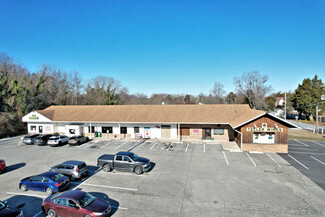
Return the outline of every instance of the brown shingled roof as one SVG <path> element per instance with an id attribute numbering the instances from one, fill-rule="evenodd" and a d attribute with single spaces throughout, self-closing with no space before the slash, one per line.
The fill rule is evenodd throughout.
<path id="1" fill-rule="evenodd" d="M 133 123 L 137 122 L 148 123 L 223 123 L 230 123 L 233 127 L 266 113 L 263 111 L 252 109 L 246 104 L 219 104 L 215 105 L 110 105 L 70 106 L 51 106 L 43 110 L 36 111 L 53 121 L 82 122 L 129 122 Z"/>

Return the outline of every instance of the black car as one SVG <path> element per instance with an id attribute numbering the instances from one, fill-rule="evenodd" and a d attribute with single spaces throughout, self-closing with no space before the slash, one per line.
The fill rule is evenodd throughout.
<path id="1" fill-rule="evenodd" d="M 36 134 L 32 135 L 26 135 L 23 140 L 23 143 L 28 145 L 33 144 L 34 144 L 34 140 L 37 139 L 35 138 L 39 136 L 39 134 Z"/>
<path id="2" fill-rule="evenodd" d="M 48 139 L 53 135 L 49 134 L 47 135 L 37 136 L 34 141 L 34 144 L 40 146 L 47 145 L 47 143 Z"/>
<path id="3" fill-rule="evenodd" d="M 23 217 L 23 211 L 19 210 L 20 209 L 13 208 L 8 206 L 6 201 L 2 202 L 1 200 L 0 203 L 0 217 Z"/>

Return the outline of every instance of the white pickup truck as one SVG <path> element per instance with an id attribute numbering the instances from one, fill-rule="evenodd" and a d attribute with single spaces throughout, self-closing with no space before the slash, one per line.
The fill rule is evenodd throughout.
<path id="1" fill-rule="evenodd" d="M 62 135 L 58 135 L 60 136 L 53 136 L 49 138 L 47 144 L 51 146 L 62 146 L 60 145 L 66 144 L 68 143 L 69 137 Z"/>

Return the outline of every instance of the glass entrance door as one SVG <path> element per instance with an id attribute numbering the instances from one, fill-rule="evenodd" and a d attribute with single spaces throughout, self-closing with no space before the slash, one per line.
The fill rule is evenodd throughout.
<path id="1" fill-rule="evenodd" d="M 206 128 L 205 131 L 205 139 L 210 140 L 211 140 L 211 128 Z"/>

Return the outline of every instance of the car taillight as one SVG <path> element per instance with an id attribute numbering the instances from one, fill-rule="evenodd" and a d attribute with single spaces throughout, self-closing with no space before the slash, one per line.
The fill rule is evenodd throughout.
<path id="1" fill-rule="evenodd" d="M 57 142 L 55 139 L 54 142 Z"/>
<path id="2" fill-rule="evenodd" d="M 79 172 L 79 169 L 77 167 L 76 172 Z"/>
<path id="3" fill-rule="evenodd" d="M 63 183 L 55 183 L 55 186 L 59 186 Z"/>
<path id="4" fill-rule="evenodd" d="M 69 181 L 69 177 L 68 176 L 67 181 Z"/>
<path id="5" fill-rule="evenodd" d="M 40 141 L 43 142 L 43 140 Z"/>

